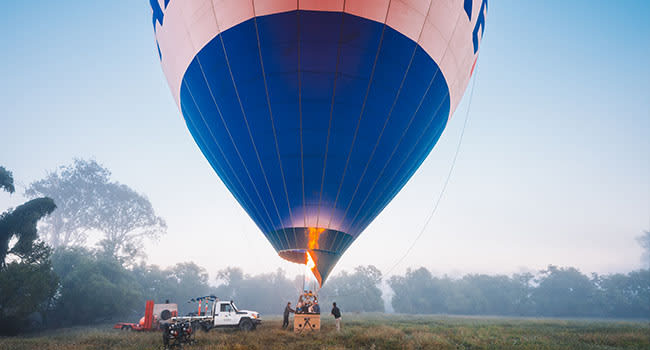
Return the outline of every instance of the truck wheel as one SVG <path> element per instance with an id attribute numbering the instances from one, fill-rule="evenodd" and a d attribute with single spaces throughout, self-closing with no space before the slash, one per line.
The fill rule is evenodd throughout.
<path id="1" fill-rule="evenodd" d="M 123 325 L 121 328 L 121 330 L 129 331 L 132 330 L 132 327 L 127 325 Z"/>
<path id="2" fill-rule="evenodd" d="M 254 325 L 250 319 L 243 319 L 242 321 L 241 319 L 239 326 L 240 330 L 245 331 L 250 331 L 254 329 Z"/>

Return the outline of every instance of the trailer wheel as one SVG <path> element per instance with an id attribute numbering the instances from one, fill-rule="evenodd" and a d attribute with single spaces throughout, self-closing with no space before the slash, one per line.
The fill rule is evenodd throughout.
<path id="1" fill-rule="evenodd" d="M 240 330 L 245 331 L 251 331 L 254 329 L 254 325 L 250 319 L 246 318 L 241 320 L 239 326 Z"/>
<path id="2" fill-rule="evenodd" d="M 121 330 L 129 331 L 132 330 L 132 327 L 127 325 L 123 325 L 121 328 Z"/>

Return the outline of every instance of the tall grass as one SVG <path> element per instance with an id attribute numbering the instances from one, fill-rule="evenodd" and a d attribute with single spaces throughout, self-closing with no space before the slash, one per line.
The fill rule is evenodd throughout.
<path id="1" fill-rule="evenodd" d="M 322 332 L 311 334 L 295 334 L 281 329 L 281 320 L 277 317 L 264 320 L 263 325 L 253 332 L 245 333 L 234 330 L 214 330 L 208 333 L 199 332 L 197 336 L 198 344 L 185 348 L 198 350 L 209 349 L 325 349 L 329 350 L 350 349 L 538 349 L 650 349 L 650 324 L 641 322 L 573 320 L 490 318 L 369 314 L 353 315 L 348 314 L 344 316 L 342 332 L 336 333 L 332 319 L 324 317 Z M 126 350 L 135 349 L 161 349 L 161 334 L 156 332 L 146 333 L 129 332 L 110 329 L 110 324 L 102 327 L 83 327 L 49 331 L 20 337 L 0 338 L 0 350 L 25 350 L 29 349 L 58 350 L 114 349 Z"/>

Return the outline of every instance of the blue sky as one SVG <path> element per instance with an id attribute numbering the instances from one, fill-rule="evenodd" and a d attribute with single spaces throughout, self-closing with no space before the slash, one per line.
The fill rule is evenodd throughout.
<path id="1" fill-rule="evenodd" d="M 424 266 L 438 273 L 480 272 L 503 273 L 540 269 L 549 264 L 577 266 L 584 272 L 624 272 L 640 267 L 640 249 L 634 238 L 650 227 L 650 70 L 647 63 L 650 52 L 650 1 L 492 1 L 489 8 L 467 128 L 454 172 L 436 215 L 414 249 L 393 272 L 402 272 L 408 267 Z M 115 179 L 147 195 L 169 226 L 168 235 L 146 249 L 151 261 L 164 266 L 192 259 L 212 273 L 228 265 L 237 265 L 252 273 L 271 271 L 279 267 L 293 273 L 302 270 L 281 259 L 228 192 L 195 145 L 174 102 L 161 69 L 155 45 L 148 1 L 102 1 L 4 1 L 0 7 L 0 103 L 3 107 L 0 126 L 0 163 L 14 172 L 19 189 L 75 157 L 94 158 L 112 170 Z M 414 240 L 439 194 L 452 161 L 468 106 L 469 89 L 434 151 L 404 189 L 343 256 L 334 272 L 364 264 L 373 264 L 386 272 Z M 25 199 L 20 194 L 0 196 L 0 210 L 20 203 Z M 212 247 L 223 247 L 217 258 Z"/>

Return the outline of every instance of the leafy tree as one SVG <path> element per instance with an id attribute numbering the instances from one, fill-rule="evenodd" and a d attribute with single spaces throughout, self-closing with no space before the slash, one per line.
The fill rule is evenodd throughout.
<path id="1" fill-rule="evenodd" d="M 535 312 L 535 306 L 532 301 L 531 296 L 533 289 L 534 275 L 531 273 L 523 273 L 519 274 L 515 274 L 512 276 L 514 292 L 513 290 L 514 299 L 512 300 L 513 304 L 514 315 L 525 316 L 533 315 Z"/>
<path id="2" fill-rule="evenodd" d="M 507 276 L 502 275 L 492 276 L 481 274 L 471 274 L 463 277 L 459 280 L 453 282 L 454 288 L 454 295 L 462 300 L 461 304 L 455 305 L 448 301 L 448 312 L 460 314 L 469 314 L 492 315 L 500 314 L 513 315 L 517 314 L 517 305 L 514 301 L 522 299 L 521 289 L 517 281 Z"/>
<path id="3" fill-rule="evenodd" d="M 15 191 L 13 176 L 12 172 L 7 170 L 4 166 L 0 166 L 0 188 L 10 193 L 14 193 Z"/>
<path id="4" fill-rule="evenodd" d="M 635 305 L 636 313 L 633 317 L 641 317 L 646 319 L 650 318 L 650 269 L 644 269 L 627 273 L 629 280 L 625 287 L 625 293 L 630 296 L 631 304 Z M 626 317 L 630 317 L 629 313 Z"/>
<path id="5" fill-rule="evenodd" d="M 649 231 L 645 231 L 644 234 L 638 237 L 637 240 L 643 249 L 642 257 L 641 257 L 644 267 L 650 269 L 650 229 Z"/>
<path id="6" fill-rule="evenodd" d="M 537 307 L 537 311 L 540 315 L 558 317 L 583 316 L 593 316 L 597 315 L 597 292 L 594 282 L 575 268 L 559 268 L 550 264 L 547 269 L 540 272 L 539 284 L 532 293 L 532 297 Z"/>
<path id="7" fill-rule="evenodd" d="M 604 316 L 619 317 L 635 317 L 646 318 L 650 317 L 650 270 L 641 270 L 623 274 L 616 274 L 598 277 L 598 286 L 601 293 L 600 307 Z"/>
<path id="8" fill-rule="evenodd" d="M 138 282 L 133 273 L 122 266 L 116 259 L 96 254 L 83 247 L 58 248 L 53 255 L 52 260 L 54 270 L 60 279 L 60 285 L 54 311 L 51 316 L 55 323 L 61 325 L 88 324 L 117 319 L 129 316 L 137 312 L 141 308 L 142 296 Z"/>
<path id="9" fill-rule="evenodd" d="M 414 270 L 408 268 L 405 276 L 392 276 L 389 280 L 389 284 L 395 293 L 391 302 L 395 311 L 403 313 L 446 313 L 448 309 L 448 304 L 451 299 L 451 295 L 453 288 L 450 278 L 434 278 L 427 269 L 422 267 Z M 456 300 L 454 304 L 461 305 L 462 301 Z"/>
<path id="10" fill-rule="evenodd" d="M 51 254 L 50 248 L 42 242 L 38 241 L 37 222 L 43 217 L 51 213 L 56 207 L 51 198 L 36 198 L 25 203 L 12 210 L 0 214 L 0 334 L 13 334 L 28 329 L 30 317 L 36 313 L 44 311 L 49 307 L 49 302 L 55 293 L 58 281 L 56 276 L 52 271 L 49 258 Z M 11 193 L 15 192 L 12 173 L 0 166 L 0 188 Z M 10 250 L 9 243 L 13 237 L 19 238 Z M 7 254 L 12 254 L 12 259 L 7 263 Z"/>
<path id="11" fill-rule="evenodd" d="M 53 200 L 45 197 L 31 200 L 19 206 L 15 210 L 10 210 L 0 214 L 0 269 L 5 263 L 5 259 L 8 253 L 13 253 L 19 255 L 29 255 L 32 249 L 33 243 L 38 238 L 37 229 L 37 224 L 40 219 L 47 215 L 52 213 L 56 207 Z M 15 190 L 13 176 L 11 172 L 0 166 L 0 188 L 12 194 Z M 14 237 L 18 237 L 18 240 L 10 252 L 9 247 L 10 240 Z"/>
<path id="12" fill-rule="evenodd" d="M 58 278 L 52 270 L 50 259 L 51 249 L 42 242 L 37 242 L 28 254 L 21 254 L 21 261 L 13 261 L 5 265 L 0 271 L 0 335 L 12 335 L 29 329 L 38 324 L 44 313 L 52 308 L 52 302 L 58 286 Z"/>
<path id="13" fill-rule="evenodd" d="M 237 291 L 239 284 L 240 286 L 245 277 L 242 269 L 237 267 L 226 267 L 228 268 L 218 271 L 216 281 L 219 286 L 218 291 L 218 295 L 223 298 L 235 298 L 237 295 Z"/>
<path id="14" fill-rule="evenodd" d="M 178 304 L 180 314 L 185 314 L 196 311 L 195 305 L 186 303 L 191 299 L 200 296 L 208 295 L 212 292 L 212 288 L 208 284 L 208 274 L 204 269 L 195 264 L 190 262 L 176 264 L 176 265 L 166 269 L 160 269 L 158 266 L 152 265 L 141 264 L 133 268 L 133 273 L 141 287 L 143 298 L 141 303 L 144 307 L 144 300 L 153 300 L 157 302 L 163 302 L 167 300 Z"/>
<path id="15" fill-rule="evenodd" d="M 291 301 L 295 303 L 299 293 L 299 290 L 294 283 L 286 277 L 283 270 L 279 269 L 274 273 L 261 274 L 252 276 L 244 274 L 240 268 L 229 267 L 218 272 L 217 281 L 220 285 L 214 290 L 214 294 L 223 299 L 233 299 L 239 307 L 256 310 L 262 313 L 278 314 L 282 312 L 287 302 Z"/>
<path id="16" fill-rule="evenodd" d="M 330 305 L 334 301 L 344 310 L 352 312 L 367 312 L 384 311 L 384 303 L 382 297 L 382 293 L 378 286 L 382 279 L 381 271 L 374 266 L 370 265 L 366 266 L 357 266 L 352 274 L 343 271 L 337 275 L 331 277 L 320 292 L 321 303 L 323 308 Z"/>
<path id="17" fill-rule="evenodd" d="M 142 262 L 140 264 L 133 267 L 133 273 L 135 278 L 140 284 L 143 297 L 147 300 L 153 300 L 157 301 L 169 299 L 170 300 L 174 300 L 173 295 L 174 291 L 171 286 L 175 283 L 166 269 L 162 269 L 155 265 L 148 265 Z M 176 302 L 180 302 L 180 300 L 176 300 Z"/>
<path id="18" fill-rule="evenodd" d="M 88 233 L 95 230 L 104 234 L 99 246 L 107 256 L 120 258 L 124 261 L 142 253 L 144 239 L 157 237 L 166 231 L 166 225 L 163 219 L 157 216 L 148 199 L 125 185 L 110 180 L 110 171 L 93 160 L 76 159 L 72 164 L 61 167 L 44 178 L 31 184 L 25 192 L 25 196 L 32 197 L 45 195 L 54 199 L 60 208 L 44 222 L 41 229 L 46 240 L 54 247 L 82 245 L 87 241 Z"/>
<path id="19" fill-rule="evenodd" d="M 19 255 L 27 255 L 32 251 L 33 243 L 38 237 L 37 226 L 38 221 L 43 217 L 53 212 L 56 207 L 51 198 L 36 198 L 21 205 L 12 210 L 0 214 L 0 265 L 5 264 L 5 259 L 8 253 L 13 253 Z M 18 240 L 11 250 L 9 250 L 9 243 L 12 237 L 18 237 Z"/>

